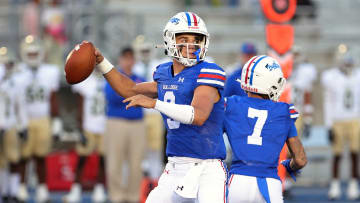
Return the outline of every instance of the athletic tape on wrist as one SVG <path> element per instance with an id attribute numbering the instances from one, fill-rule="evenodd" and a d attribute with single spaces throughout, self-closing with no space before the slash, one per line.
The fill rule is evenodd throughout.
<path id="1" fill-rule="evenodd" d="M 110 71 L 111 71 L 111 70 L 114 66 L 104 57 L 103 61 L 97 65 L 97 67 L 101 72 L 104 75 Z"/>

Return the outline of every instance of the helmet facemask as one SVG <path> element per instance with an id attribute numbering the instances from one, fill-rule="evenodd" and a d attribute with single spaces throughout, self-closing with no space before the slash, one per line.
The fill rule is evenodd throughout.
<path id="1" fill-rule="evenodd" d="M 21 45 L 21 57 L 24 62 L 28 65 L 33 68 L 40 66 L 44 59 L 44 53 L 42 45 L 41 45 L 39 40 L 34 37 L 30 35 L 26 37 Z"/>
<path id="2" fill-rule="evenodd" d="M 201 61 L 203 61 L 207 50 L 206 45 L 207 41 L 207 37 L 204 35 L 196 33 L 188 33 L 190 34 L 194 34 L 198 35 L 195 37 L 201 37 L 201 40 L 199 40 L 199 43 L 177 43 L 176 41 L 176 37 L 182 34 L 187 34 L 185 33 L 173 33 L 167 32 L 171 37 L 171 41 L 165 42 L 166 45 L 167 43 L 168 49 L 168 55 L 171 56 L 186 67 L 195 65 Z M 184 49 L 186 49 L 185 54 L 187 55 L 183 55 L 184 51 Z"/>

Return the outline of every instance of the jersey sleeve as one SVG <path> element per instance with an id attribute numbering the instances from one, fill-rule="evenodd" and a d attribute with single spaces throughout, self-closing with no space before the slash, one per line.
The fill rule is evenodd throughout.
<path id="1" fill-rule="evenodd" d="M 60 71 L 58 67 L 58 66 L 51 64 L 46 64 L 42 70 L 45 70 L 46 78 L 43 79 L 47 79 L 49 81 L 48 86 L 49 86 L 51 91 L 57 91 L 59 89 L 60 83 Z"/>
<path id="2" fill-rule="evenodd" d="M 160 78 L 161 76 L 161 71 L 160 64 L 159 67 L 158 65 L 153 73 L 153 81 L 157 82 Z"/>
<path id="3" fill-rule="evenodd" d="M 289 111 L 290 119 L 291 119 L 295 122 L 299 116 L 299 114 L 297 110 L 296 110 L 294 105 L 293 104 L 289 104 Z"/>
<path id="4" fill-rule="evenodd" d="M 298 135 L 297 132 L 297 130 L 294 122 L 291 123 L 291 124 L 289 133 L 288 138 L 294 137 Z"/>
<path id="5" fill-rule="evenodd" d="M 197 78 L 197 83 L 196 87 L 201 85 L 205 85 L 214 87 L 218 89 L 224 89 L 226 78 L 226 74 L 224 70 L 223 72 L 223 69 L 215 65 L 214 66 L 210 66 L 201 68 L 200 72 Z"/>

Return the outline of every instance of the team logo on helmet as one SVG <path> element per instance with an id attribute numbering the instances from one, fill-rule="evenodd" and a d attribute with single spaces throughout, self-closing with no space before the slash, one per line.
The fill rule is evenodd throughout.
<path id="1" fill-rule="evenodd" d="M 180 19 L 178 18 L 174 18 L 176 17 L 172 18 L 171 17 L 170 22 L 176 25 L 179 24 Z"/>
<path id="2" fill-rule="evenodd" d="M 271 71 L 275 69 L 280 68 L 280 65 L 274 62 L 273 63 L 272 65 L 267 64 L 266 63 L 265 68 L 269 69 L 269 71 Z"/>

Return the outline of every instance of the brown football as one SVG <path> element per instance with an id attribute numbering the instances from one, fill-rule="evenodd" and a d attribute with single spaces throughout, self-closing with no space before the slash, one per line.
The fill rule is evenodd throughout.
<path id="1" fill-rule="evenodd" d="M 91 42 L 83 42 L 80 44 L 76 45 L 74 49 L 69 53 L 66 59 L 65 68 L 65 73 L 66 79 L 69 84 L 75 84 L 83 81 L 84 80 L 91 74 L 94 69 L 96 63 L 95 60 L 96 60 L 95 55 L 95 48 Z"/>

